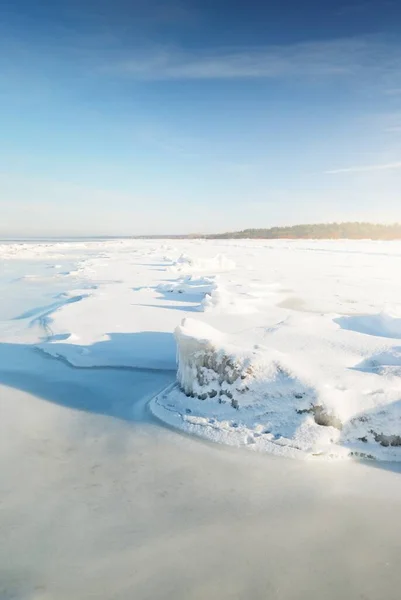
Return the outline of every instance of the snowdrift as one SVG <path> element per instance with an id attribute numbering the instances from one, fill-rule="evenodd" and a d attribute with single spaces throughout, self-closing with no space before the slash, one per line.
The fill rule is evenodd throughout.
<path id="1" fill-rule="evenodd" d="M 198 272 L 211 271 L 215 272 L 219 271 L 223 272 L 226 271 L 230 271 L 236 268 L 236 263 L 223 254 L 218 254 L 212 258 L 208 259 L 209 258 L 194 258 L 183 253 L 172 265 L 171 269 L 177 271 L 191 271 Z"/>

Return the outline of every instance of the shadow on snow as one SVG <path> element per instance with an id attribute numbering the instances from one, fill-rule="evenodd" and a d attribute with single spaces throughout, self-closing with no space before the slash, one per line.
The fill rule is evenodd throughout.
<path id="1" fill-rule="evenodd" d="M 135 411 L 135 403 L 147 400 L 173 381 L 175 377 L 175 370 L 127 367 L 74 367 L 63 358 L 49 356 L 35 346 L 22 344 L 1 343 L 0 348 L 0 384 L 20 390 L 47 401 L 66 407 L 78 410 L 106 415 L 126 420 L 138 420 L 138 415 Z M 157 353 L 157 344 L 163 342 L 174 344 L 172 336 L 157 332 L 143 332 L 136 334 L 114 334 L 110 336 L 111 340 L 92 345 L 113 346 L 118 338 L 124 338 L 124 348 L 131 347 L 133 353 L 138 351 L 138 344 L 152 345 Z M 51 344 L 53 350 L 57 346 L 70 347 L 74 351 L 77 347 L 65 344 Z M 112 346 L 109 352 L 114 352 Z M 167 342 L 168 337 L 172 338 Z"/>

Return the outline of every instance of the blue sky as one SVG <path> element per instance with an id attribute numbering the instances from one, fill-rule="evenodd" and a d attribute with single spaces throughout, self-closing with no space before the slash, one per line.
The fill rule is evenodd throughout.
<path id="1" fill-rule="evenodd" d="M 67 235 L 213 232 L 274 225 L 341 220 L 401 221 L 401 4 L 396 0 L 334 0 L 239 2 L 216 0 L 34 0 L 6 0 L 0 7 L 0 210 L 0 235 Z"/>

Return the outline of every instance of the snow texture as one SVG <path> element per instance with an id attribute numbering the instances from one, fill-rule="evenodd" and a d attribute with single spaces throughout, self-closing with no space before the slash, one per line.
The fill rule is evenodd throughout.
<path id="1" fill-rule="evenodd" d="M 86 242 L 0 243 L 0 256 L 5 264 L 21 265 L 13 298 L 14 318 L 1 323 L 0 334 L 3 343 L 35 343 L 40 350 L 78 367 L 142 368 L 175 371 L 178 363 L 177 384 L 151 402 L 154 413 L 175 426 L 214 441 L 297 457 L 368 457 L 401 460 L 401 286 L 400 277 L 401 246 L 400 242 L 285 240 L 111 240 Z M 41 297 L 38 291 L 42 285 L 53 292 Z M 0 302 L 11 311 L 6 291 Z M 34 262 L 42 268 L 21 270 Z"/>

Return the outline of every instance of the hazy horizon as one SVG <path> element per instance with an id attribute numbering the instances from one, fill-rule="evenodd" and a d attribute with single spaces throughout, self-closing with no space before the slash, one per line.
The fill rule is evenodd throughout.
<path id="1" fill-rule="evenodd" d="M 270 227 L 265 227 L 261 226 L 253 228 L 243 228 L 240 230 L 233 231 L 224 230 L 211 232 L 211 233 L 199 231 L 195 232 L 185 232 L 173 233 L 166 231 L 162 233 L 158 234 L 147 233 L 143 234 L 125 234 L 125 235 L 109 233 L 90 234 L 82 235 L 70 233 L 55 235 L 48 234 L 40 235 L 41 234 L 33 235 L 4 235 L 0 234 L 0 241 L 12 242 L 15 241 L 55 241 L 60 240 L 64 241 L 69 240 L 89 240 L 116 239 L 120 238 L 124 239 L 131 238 L 150 238 L 154 237 L 161 238 L 188 237 L 217 236 L 227 234 L 225 235 L 240 233 L 244 231 L 252 231 L 276 229 L 285 229 L 295 227 L 323 227 L 335 224 L 341 225 L 360 224 L 375 226 L 392 227 L 401 227 L 400 222 L 372 222 L 360 221 L 348 222 L 330 221 L 332 222 L 308 223 L 297 223 L 293 225 L 274 225 Z"/>

